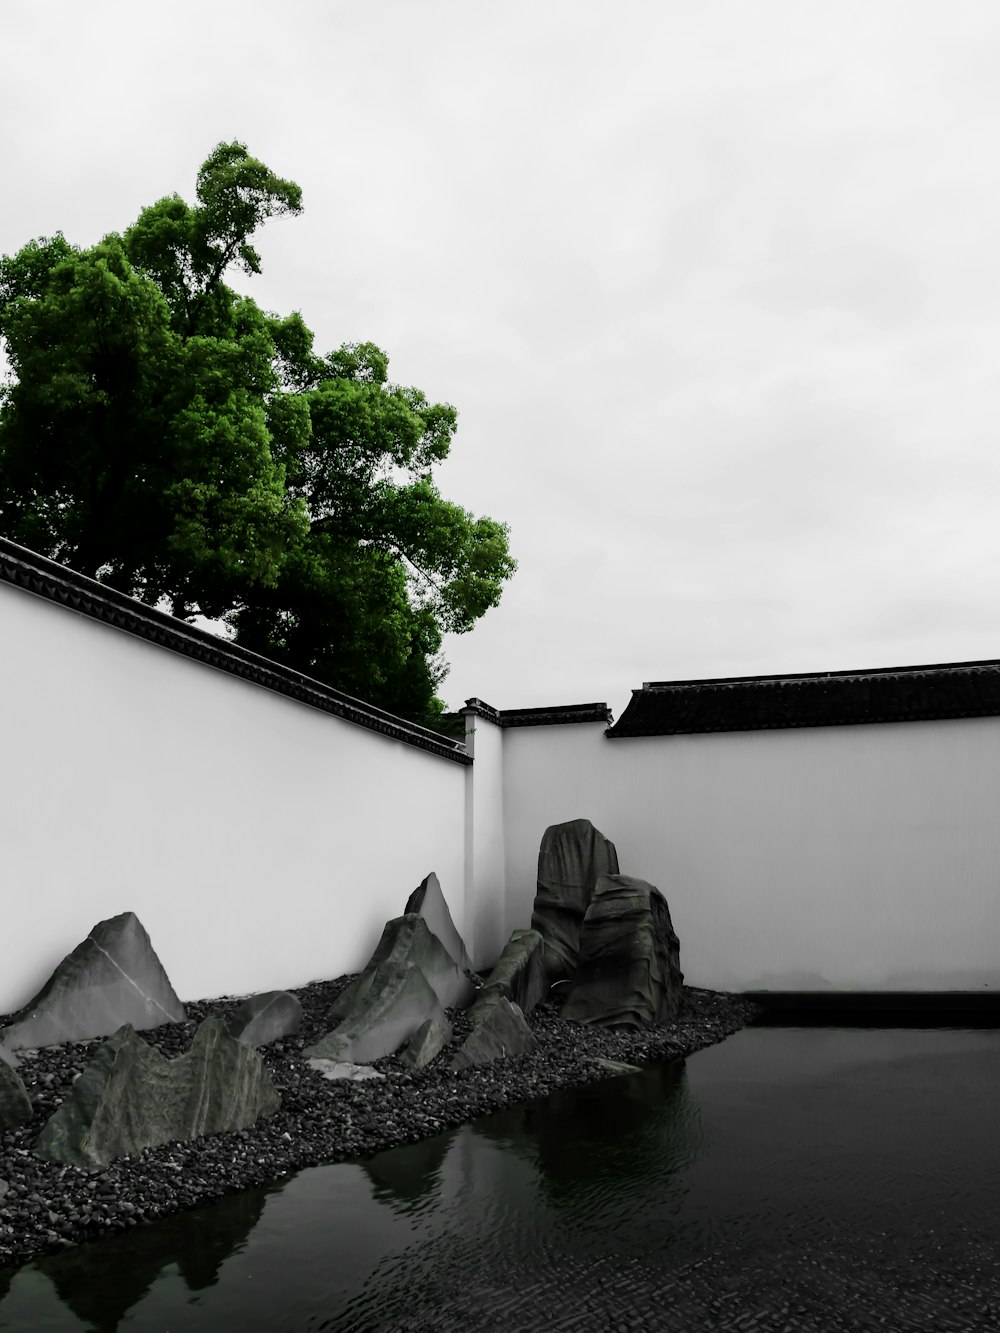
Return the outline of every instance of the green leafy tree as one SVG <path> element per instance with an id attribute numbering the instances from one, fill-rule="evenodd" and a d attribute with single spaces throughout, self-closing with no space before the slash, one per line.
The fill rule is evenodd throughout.
<path id="1" fill-rule="evenodd" d="M 57 234 L 0 260 L 0 329 L 13 373 L 0 391 L 0 532 L 152 605 L 166 597 L 175 616 L 219 618 L 234 630 L 236 641 L 338 688 L 415 720 L 431 724 L 444 706 L 434 693 L 447 671 L 440 652 L 443 631 L 466 632 L 498 599 L 514 569 L 504 524 L 468 513 L 440 496 L 431 473 L 448 455 L 458 420 L 453 406 L 429 403 L 421 391 L 389 383 L 387 356 L 371 343 L 348 344 L 322 357 L 300 315 L 269 315 L 224 283 L 228 271 L 261 272 L 251 238 L 268 218 L 301 212 L 301 191 L 249 156 L 244 144 L 220 144 L 199 170 L 194 207 L 174 195 L 144 209 L 133 226 L 84 251 Z"/>

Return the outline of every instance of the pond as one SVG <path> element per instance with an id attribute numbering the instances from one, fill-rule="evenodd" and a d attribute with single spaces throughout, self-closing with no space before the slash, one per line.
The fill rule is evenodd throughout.
<path id="1" fill-rule="evenodd" d="M 1000 1030 L 758 1026 L 691 1057 L 502 1112 L 463 1128 L 359 1162 L 322 1167 L 101 1243 L 82 1246 L 0 1274 L 0 1329 L 26 1333 L 244 1331 L 504 1330 L 774 1330 L 944 1330 L 1000 1327 L 1000 1143 Z"/>

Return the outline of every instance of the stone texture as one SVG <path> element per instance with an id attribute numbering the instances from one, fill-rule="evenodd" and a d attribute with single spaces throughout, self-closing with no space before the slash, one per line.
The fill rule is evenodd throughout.
<path id="1" fill-rule="evenodd" d="M 677 1015 L 681 1004 L 683 977 L 679 964 L 679 941 L 673 930 L 668 905 L 659 890 L 644 881 L 626 875 L 603 875 L 598 881 L 581 930 L 579 965 L 560 1015 L 567 1020 L 611 1026 L 641 1026 L 668 1022 Z"/>
<path id="2" fill-rule="evenodd" d="M 227 1024 L 229 1035 L 254 1047 L 258 1047 L 299 1031 L 302 1019 L 302 1007 L 297 997 L 286 991 L 270 991 L 248 997 L 230 1017 Z"/>
<path id="3" fill-rule="evenodd" d="M 61 961 L 41 991 L 25 1007 L 24 1016 L 0 1033 L 0 1039 L 11 1049 L 33 1048 L 107 1036 L 126 1024 L 139 1031 L 185 1019 L 185 1011 L 153 949 L 148 934 L 132 911 L 97 923 L 86 939 Z"/>
<path id="4" fill-rule="evenodd" d="M 282 1101 L 260 1056 L 250 1047 L 227 1034 L 220 1017 L 208 1017 L 196 1030 L 190 1051 L 171 1061 L 141 1039 L 127 1023 L 99 1048 L 93 1060 L 72 1086 L 71 1093 L 45 1125 L 34 1148 L 37 1155 L 45 1159 L 93 1170 L 103 1168 L 118 1156 L 139 1154 L 146 1147 L 244 1128 L 276 1112 Z"/>
<path id="5" fill-rule="evenodd" d="M 477 1005 L 484 991 L 496 991 L 518 1005 L 524 1014 L 529 1012 L 548 994 L 548 981 L 544 960 L 544 939 L 536 929 L 521 929 L 514 931 L 476 1000 Z"/>
<path id="6" fill-rule="evenodd" d="M 5 1062 L 0 1061 L 0 1131 L 27 1123 L 33 1118 L 33 1108 L 21 1078 L 13 1068 Z"/>
<path id="7" fill-rule="evenodd" d="M 303 1056 L 353 1063 L 366 1063 L 396 1052 L 430 1017 L 444 1023 L 445 1017 L 436 995 L 418 964 L 391 958 L 378 966 L 369 976 L 366 988 L 357 994 L 355 1007 L 351 1008 L 333 1029 L 303 1051 Z"/>
<path id="8" fill-rule="evenodd" d="M 452 1061 L 450 1068 L 456 1070 L 491 1063 L 495 1060 L 520 1055 L 534 1050 L 537 1042 L 519 1007 L 495 992 L 478 1022 L 474 1023 L 473 1030 Z"/>
<path id="9" fill-rule="evenodd" d="M 437 876 L 432 871 L 411 894 L 404 908 L 404 914 L 416 914 L 423 918 L 431 932 L 437 937 L 461 971 L 473 971 L 472 963 L 460 934 L 454 924 Z"/>
<path id="10" fill-rule="evenodd" d="M 619 869 L 615 846 L 586 819 L 578 819 L 546 828 L 541 842 L 538 859 L 537 888 L 530 925 L 543 936 L 546 973 L 550 984 L 574 975 L 578 959 L 580 930 L 598 878 L 605 874 L 617 874 Z"/>
<path id="11" fill-rule="evenodd" d="M 370 1079 L 380 1079 L 384 1080 L 387 1076 L 369 1066 L 318 1058 L 307 1060 L 308 1065 L 322 1074 L 324 1078 L 333 1081 L 362 1081 Z"/>
<path id="12" fill-rule="evenodd" d="M 431 1017 L 422 1024 L 399 1055 L 400 1062 L 410 1068 L 419 1069 L 424 1067 L 451 1042 L 453 1035 L 453 1028 L 446 1018 L 442 1021 L 436 1017 Z"/>
<path id="13" fill-rule="evenodd" d="M 467 1007 L 474 993 L 473 985 L 423 918 L 414 912 L 387 921 L 378 945 L 362 973 L 340 994 L 326 1014 L 331 1022 L 340 1022 L 349 1015 L 357 1014 L 364 1005 L 380 968 L 388 964 L 401 968 L 411 964 L 418 967 L 434 992 L 441 1007 Z"/>
<path id="14" fill-rule="evenodd" d="M 0 1042 L 0 1060 L 7 1064 L 12 1069 L 17 1069 L 21 1063 L 13 1052 Z"/>

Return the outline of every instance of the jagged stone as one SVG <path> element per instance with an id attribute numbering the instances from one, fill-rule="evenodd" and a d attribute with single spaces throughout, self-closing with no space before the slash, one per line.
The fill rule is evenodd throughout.
<path id="1" fill-rule="evenodd" d="M 357 996 L 357 1004 L 344 1015 L 336 1027 L 303 1051 L 304 1057 L 363 1064 L 394 1053 L 415 1034 L 426 1020 L 434 1018 L 443 1023 L 445 1016 L 434 991 L 420 967 L 413 963 L 391 958 L 378 966 L 368 979 L 369 985 Z"/>
<path id="2" fill-rule="evenodd" d="M 617 874 L 619 869 L 615 846 L 586 819 L 578 819 L 546 828 L 541 842 L 538 860 L 537 888 L 530 925 L 543 936 L 546 973 L 550 984 L 573 975 L 578 961 L 580 930 L 598 878 L 604 874 Z"/>
<path id="3" fill-rule="evenodd" d="M 0 1131 L 27 1123 L 32 1119 L 33 1111 L 31 1102 L 21 1078 L 13 1068 L 5 1062 L 0 1061 Z"/>
<path id="4" fill-rule="evenodd" d="M 547 995 L 549 985 L 544 962 L 544 940 L 539 931 L 532 929 L 520 929 L 513 932 L 499 959 L 487 978 L 485 986 L 478 994 L 473 1009 L 479 1004 L 484 992 L 496 991 L 517 1004 L 525 1014 L 529 1012 Z"/>
<path id="5" fill-rule="evenodd" d="M 0 1043 L 0 1061 L 4 1062 L 12 1069 L 18 1069 L 20 1062 L 14 1052 L 8 1049 L 4 1044 Z"/>
<path id="6" fill-rule="evenodd" d="M 473 985 L 423 918 L 415 913 L 407 913 L 386 923 L 379 943 L 362 973 L 344 989 L 327 1011 L 326 1017 L 330 1022 L 339 1023 L 363 1009 L 379 969 L 389 963 L 401 968 L 408 964 L 417 966 L 434 992 L 441 1007 L 467 1007 L 474 993 Z"/>
<path id="7" fill-rule="evenodd" d="M 250 1045 L 257 1047 L 300 1031 L 302 1018 L 302 1006 L 296 996 L 286 991 L 270 991 L 248 997 L 230 1017 L 227 1024 L 228 1034 Z"/>
<path id="8" fill-rule="evenodd" d="M 601 1057 L 587 1057 L 587 1062 L 596 1064 L 609 1070 L 612 1074 L 619 1075 L 642 1073 L 641 1067 L 629 1063 Z"/>
<path id="9" fill-rule="evenodd" d="M 425 1067 L 446 1046 L 452 1041 L 453 1029 L 446 1017 L 442 1020 L 432 1016 L 422 1024 L 399 1055 L 400 1062 L 410 1068 L 419 1069 Z"/>
<path id="10" fill-rule="evenodd" d="M 519 1007 L 495 992 L 483 1010 L 480 1022 L 475 1022 L 472 1031 L 452 1061 L 450 1068 L 456 1070 L 491 1063 L 495 1060 L 524 1054 L 535 1049 L 537 1042 Z"/>
<path id="11" fill-rule="evenodd" d="M 464 943 L 453 921 L 436 874 L 432 871 L 411 894 L 404 908 L 404 914 L 417 914 L 423 918 L 431 931 L 438 938 L 462 972 L 474 970 Z"/>
<path id="12" fill-rule="evenodd" d="M 85 940 L 63 959 L 39 993 L 25 1006 L 24 1017 L 0 1032 L 0 1039 L 11 1049 L 34 1048 L 107 1036 L 126 1024 L 139 1031 L 186 1019 L 185 1011 L 153 949 L 148 934 L 132 911 L 97 923 Z"/>
<path id="13" fill-rule="evenodd" d="M 579 965 L 560 1015 L 565 1019 L 608 1026 L 641 1026 L 667 1022 L 678 1014 L 682 999 L 683 976 L 679 966 L 679 941 L 672 927 L 668 904 L 658 889 L 642 880 L 624 875 L 602 875 L 597 884 L 581 930 Z"/>
<path id="14" fill-rule="evenodd" d="M 68 1097 L 44 1126 L 34 1150 L 40 1158 L 93 1170 L 103 1168 L 118 1156 L 139 1154 L 146 1147 L 244 1128 L 277 1111 L 282 1101 L 258 1052 L 227 1034 L 221 1019 L 212 1015 L 197 1028 L 190 1051 L 170 1061 L 139 1037 L 130 1024 L 125 1024 L 99 1048 L 90 1065 L 75 1081 Z"/>
<path id="15" fill-rule="evenodd" d="M 350 1081 L 362 1081 L 370 1079 L 380 1079 L 384 1080 L 387 1076 L 369 1066 L 318 1058 L 307 1060 L 308 1065 L 321 1073 L 324 1078 L 333 1081 L 345 1080 Z"/>

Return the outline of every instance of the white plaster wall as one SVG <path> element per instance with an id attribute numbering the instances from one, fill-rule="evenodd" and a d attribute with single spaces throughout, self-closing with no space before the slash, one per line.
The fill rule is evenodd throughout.
<path id="1" fill-rule="evenodd" d="M 0 853 L 3 865 L 3 927 L 0 933 L 0 1014 L 27 1002 L 60 960 L 100 920 L 130 909 L 139 916 L 182 1001 L 293 986 L 358 970 L 368 958 L 386 920 L 402 912 L 408 894 L 431 869 L 437 872 L 459 931 L 464 930 L 464 818 L 466 767 L 364 729 L 0 582 Z"/>
<path id="2" fill-rule="evenodd" d="M 540 836 L 548 824 L 586 816 L 616 843 L 622 871 L 647 879 L 664 891 L 681 944 L 681 963 L 688 984 L 721 989 L 986 990 L 1000 985 L 1000 718 L 607 740 L 599 728 L 583 724 L 506 730 L 504 762 L 508 929 L 529 924 Z"/>
<path id="3" fill-rule="evenodd" d="M 466 771 L 466 904 L 465 917 L 468 927 L 465 942 L 477 971 L 488 971 L 498 959 L 508 936 L 504 933 L 505 855 L 503 799 L 503 732 L 498 725 L 470 709 L 466 711 L 466 746 L 475 761 Z"/>

